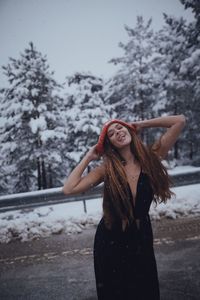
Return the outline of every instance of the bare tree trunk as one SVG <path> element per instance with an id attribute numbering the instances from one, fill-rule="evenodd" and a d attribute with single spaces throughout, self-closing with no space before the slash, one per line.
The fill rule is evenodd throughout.
<path id="1" fill-rule="evenodd" d="M 194 155 L 193 148 L 193 143 L 191 140 L 189 143 L 190 152 L 189 153 L 189 157 L 191 161 L 193 158 L 193 153 Z"/>
<path id="2" fill-rule="evenodd" d="M 47 188 L 46 173 L 44 160 L 42 158 L 42 185 L 43 189 L 46 189 Z"/>
<path id="3" fill-rule="evenodd" d="M 179 158 L 179 151 L 178 142 L 176 142 L 174 146 L 174 158 L 177 159 Z"/>
<path id="4" fill-rule="evenodd" d="M 51 165 L 49 164 L 48 168 L 49 182 L 48 188 L 52 188 L 53 186 L 53 180 L 52 176 Z"/>
<path id="5" fill-rule="evenodd" d="M 42 185 L 41 178 L 42 180 L 41 176 L 40 161 L 40 160 L 37 156 L 37 176 L 38 186 L 38 190 L 41 190 Z"/>

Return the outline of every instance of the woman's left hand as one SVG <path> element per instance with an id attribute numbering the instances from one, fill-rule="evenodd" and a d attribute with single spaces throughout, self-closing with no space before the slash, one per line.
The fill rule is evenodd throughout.
<path id="1" fill-rule="evenodd" d="M 138 135 L 141 131 L 142 129 L 142 125 L 139 121 L 137 122 L 133 122 L 129 123 L 132 124 L 130 125 L 136 128 L 136 132 Z"/>

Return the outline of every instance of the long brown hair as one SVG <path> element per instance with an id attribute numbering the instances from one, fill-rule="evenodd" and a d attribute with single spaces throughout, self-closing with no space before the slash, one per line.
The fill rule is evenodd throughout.
<path id="1" fill-rule="evenodd" d="M 112 145 L 106 136 L 104 144 L 104 159 L 105 171 L 104 186 L 103 209 L 105 223 L 108 228 L 111 228 L 116 219 L 127 225 L 134 220 L 133 209 L 133 204 L 130 200 L 130 191 L 126 174 L 124 168 L 125 163 L 116 148 Z M 154 196 L 153 200 L 156 204 L 162 202 L 166 202 L 171 196 L 173 194 L 170 190 L 171 181 L 165 167 L 161 162 L 158 156 L 151 146 L 145 146 L 135 132 L 127 128 L 131 135 L 132 139 L 130 147 L 135 158 L 140 165 L 143 172 L 148 175 Z"/>

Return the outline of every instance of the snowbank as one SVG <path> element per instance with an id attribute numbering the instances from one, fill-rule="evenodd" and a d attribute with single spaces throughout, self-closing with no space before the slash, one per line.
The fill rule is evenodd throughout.
<path id="1" fill-rule="evenodd" d="M 172 190 L 175 194 L 166 204 L 162 203 L 156 206 L 153 203 L 150 210 L 150 214 L 152 218 L 153 219 L 159 219 L 162 217 L 174 218 L 173 219 L 183 216 L 198 215 L 200 215 L 200 184 L 192 184 L 194 185 L 190 185 L 173 188 Z"/>

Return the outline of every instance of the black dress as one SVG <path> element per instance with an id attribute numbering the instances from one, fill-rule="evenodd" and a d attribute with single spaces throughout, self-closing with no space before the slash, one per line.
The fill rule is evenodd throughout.
<path id="1" fill-rule="evenodd" d="M 153 237 L 151 224 L 149 216 L 149 209 L 154 196 L 147 175 L 141 172 L 138 179 L 135 206 L 133 207 L 135 219 L 140 221 L 135 221 L 123 232 L 120 224 L 117 224 L 110 230 L 105 227 L 104 219 L 102 218 L 97 228 L 94 243 L 94 263 L 98 300 L 156 300 L 160 299 L 159 290 L 159 285 L 155 258 L 153 246 Z"/>

